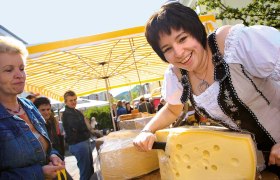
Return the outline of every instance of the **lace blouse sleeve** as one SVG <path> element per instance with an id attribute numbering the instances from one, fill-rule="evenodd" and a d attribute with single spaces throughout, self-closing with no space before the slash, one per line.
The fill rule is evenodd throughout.
<path id="1" fill-rule="evenodd" d="M 164 79 L 162 89 L 162 95 L 166 102 L 167 102 L 170 104 L 175 105 L 182 104 L 180 99 L 182 95 L 183 89 L 183 88 L 176 75 L 173 71 L 173 65 L 170 64 L 166 70 L 164 75 Z"/>
<path id="2" fill-rule="evenodd" d="M 238 63 L 243 65 L 246 70 L 254 76 L 261 78 L 265 78 L 267 77 L 280 82 L 280 33 L 278 30 L 271 27 L 258 25 L 247 27 L 239 24 L 232 27 L 231 31 L 226 39 L 225 43 L 225 47 L 224 58 L 227 63 Z"/>

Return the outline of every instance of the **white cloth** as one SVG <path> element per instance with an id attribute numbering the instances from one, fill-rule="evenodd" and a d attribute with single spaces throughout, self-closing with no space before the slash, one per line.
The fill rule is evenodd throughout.
<path id="1" fill-rule="evenodd" d="M 252 75 L 256 77 L 263 78 L 268 77 L 277 81 L 280 81 L 280 32 L 276 29 L 270 27 L 258 25 L 254 26 L 246 27 L 240 24 L 232 27 L 230 32 L 225 41 L 225 45 L 224 60 L 228 63 L 235 63 L 242 64 L 247 71 Z"/>
<path id="2" fill-rule="evenodd" d="M 240 24 L 232 27 L 230 32 L 225 40 L 224 59 L 227 63 L 235 63 L 242 64 L 246 70 L 254 76 L 262 78 L 270 78 L 277 81 L 280 81 L 280 35 L 279 31 L 273 28 L 259 25 L 247 27 Z M 214 82 L 208 89 L 198 96 L 193 95 L 195 101 L 199 107 L 203 107 L 212 117 L 223 120 L 223 121 L 231 126 L 236 126 L 229 117 L 224 114 L 218 104 L 217 98 L 219 90 L 219 86 L 218 82 Z M 163 98 L 169 103 L 174 105 L 181 104 L 180 98 L 181 98 L 183 88 L 177 77 L 172 69 L 174 65 L 169 65 L 164 76 L 164 85 L 162 89 Z"/>
<path id="3" fill-rule="evenodd" d="M 96 121 L 95 117 L 92 117 L 91 119 L 91 123 L 90 124 L 93 129 L 95 129 L 95 127 L 98 123 Z"/>
<path id="4" fill-rule="evenodd" d="M 178 79 L 172 68 L 173 68 L 173 64 L 169 64 L 168 68 L 166 70 L 164 75 L 164 79 L 162 88 L 161 93 L 166 102 L 170 103 L 171 104 L 181 104 L 181 103 L 180 99 L 182 95 L 183 89 L 181 82 Z"/>

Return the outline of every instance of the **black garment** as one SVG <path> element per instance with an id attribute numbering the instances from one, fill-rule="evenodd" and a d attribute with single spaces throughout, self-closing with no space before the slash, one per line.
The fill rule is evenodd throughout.
<path id="1" fill-rule="evenodd" d="M 133 109 L 131 106 L 129 111 L 126 107 L 127 113 L 127 114 L 131 114 L 131 112 Z"/>
<path id="2" fill-rule="evenodd" d="M 139 106 L 138 110 L 139 108 L 139 112 L 147 112 L 151 114 L 153 113 L 152 107 L 151 103 L 147 102 L 142 102 Z"/>
<path id="3" fill-rule="evenodd" d="M 158 112 L 164 105 L 162 103 L 159 103 L 158 108 Z"/>
<path id="4" fill-rule="evenodd" d="M 51 143 L 53 148 L 58 151 L 60 155 L 64 158 L 65 151 L 64 148 L 64 144 L 61 140 L 61 135 L 59 135 L 58 130 L 58 124 L 55 123 L 56 119 L 53 117 L 51 117 L 48 121 L 47 119 L 46 127 Z"/>
<path id="5" fill-rule="evenodd" d="M 70 145 L 79 143 L 80 142 L 84 141 L 90 138 L 90 133 L 88 129 L 84 120 L 84 116 L 79 110 L 70 108 L 66 106 L 65 105 L 65 110 L 63 113 L 62 120 L 64 129 L 66 134 L 66 139 L 65 137 L 66 142 Z"/>

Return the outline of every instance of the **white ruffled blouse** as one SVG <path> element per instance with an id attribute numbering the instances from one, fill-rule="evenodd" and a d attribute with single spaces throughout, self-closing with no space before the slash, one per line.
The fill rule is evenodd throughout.
<path id="1" fill-rule="evenodd" d="M 243 25 L 239 24 L 232 27 L 225 41 L 224 56 L 225 62 L 242 64 L 247 71 L 252 75 L 261 78 L 270 78 L 276 81 L 280 81 L 280 32 L 272 27 L 258 25 L 247 27 Z M 194 99 L 198 106 L 204 108 L 212 117 L 223 120 L 228 126 L 237 127 L 227 115 L 225 115 L 218 104 L 219 82 L 215 82 L 199 96 L 193 95 Z M 173 71 L 173 65 L 170 64 L 165 72 L 162 90 L 162 94 L 166 101 L 171 104 L 182 104 L 180 100 L 183 89 L 182 85 Z"/>

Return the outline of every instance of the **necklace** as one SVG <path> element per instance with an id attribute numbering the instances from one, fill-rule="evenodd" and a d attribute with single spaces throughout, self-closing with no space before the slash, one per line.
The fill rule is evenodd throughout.
<path id="1" fill-rule="evenodd" d="M 210 85 L 205 79 L 207 75 L 208 71 L 207 72 L 208 68 L 208 63 L 207 61 L 206 72 L 203 79 L 199 78 L 194 72 L 193 74 L 199 81 L 200 79 L 199 85 L 198 83 L 197 88 L 200 92 L 201 93 L 205 91 L 206 89 L 210 87 Z"/>
<path id="2" fill-rule="evenodd" d="M 209 84 L 205 79 L 207 73 L 206 71 L 205 77 L 202 79 L 198 77 L 194 74 L 195 77 L 200 80 L 199 85 L 198 83 L 197 88 L 200 92 L 200 93 L 204 92 L 207 88 L 209 88 L 210 85 Z"/>
<path id="3" fill-rule="evenodd" d="M 18 114 L 21 110 L 21 105 L 19 104 L 18 110 L 14 110 L 7 108 L 5 108 L 5 109 L 13 114 Z"/>

